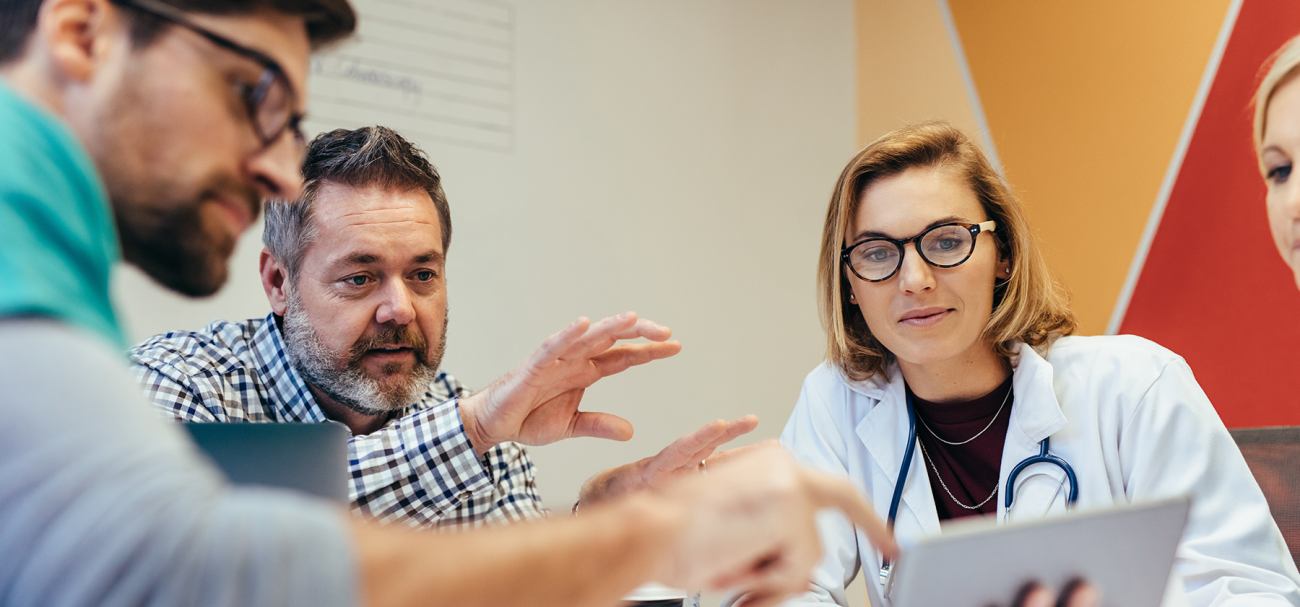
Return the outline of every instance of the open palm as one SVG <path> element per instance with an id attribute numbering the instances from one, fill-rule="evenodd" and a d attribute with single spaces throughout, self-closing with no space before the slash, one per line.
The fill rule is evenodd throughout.
<path id="1" fill-rule="evenodd" d="M 679 342 L 666 340 L 672 335 L 669 329 L 629 312 L 592 324 L 584 317 L 547 339 L 528 360 L 483 391 L 461 402 L 462 416 L 472 443 L 480 453 L 504 441 L 514 441 L 529 445 L 543 445 L 569 438 L 585 436 L 627 441 L 632 435 L 631 423 L 613 414 L 579 411 L 584 390 L 600 379 L 631 367 L 676 354 L 682 346 Z M 618 345 L 620 340 L 646 338 L 649 342 Z"/>

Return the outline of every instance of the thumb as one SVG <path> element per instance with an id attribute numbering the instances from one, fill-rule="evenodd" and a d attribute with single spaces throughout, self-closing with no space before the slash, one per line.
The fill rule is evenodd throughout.
<path id="1" fill-rule="evenodd" d="M 597 412 L 576 412 L 572 422 L 569 437 L 590 437 L 621 441 L 628 441 L 633 435 L 633 425 L 623 418 L 612 414 Z"/>

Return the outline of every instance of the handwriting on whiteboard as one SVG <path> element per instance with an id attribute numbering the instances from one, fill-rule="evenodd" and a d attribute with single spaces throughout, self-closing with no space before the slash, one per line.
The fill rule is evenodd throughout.
<path id="1" fill-rule="evenodd" d="M 509 153 L 514 148 L 514 8 L 510 5 L 496 0 L 354 0 L 359 17 L 357 33 L 352 39 L 313 58 L 309 84 L 311 96 L 306 130 L 313 133 L 336 128 L 350 128 L 378 124 L 391 127 L 413 140 L 453 144 Z"/>

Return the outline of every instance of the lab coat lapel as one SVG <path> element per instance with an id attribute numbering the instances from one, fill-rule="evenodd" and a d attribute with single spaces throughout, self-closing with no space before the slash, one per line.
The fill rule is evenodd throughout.
<path id="1" fill-rule="evenodd" d="M 1058 466 L 1047 464 L 1035 464 L 1021 471 L 1014 486 L 1014 502 L 1009 515 L 1005 504 L 1007 480 L 1012 470 L 1021 462 L 1040 453 L 1040 441 L 1063 428 L 1067 422 L 1056 397 L 1053 385 L 1053 368 L 1035 349 L 1021 343 L 1013 381 L 1014 400 L 1000 468 L 1000 481 L 1001 493 L 998 497 L 998 521 L 1041 519 L 1050 512 L 1065 512 L 1065 496 L 1068 489 L 1064 471 Z"/>
<path id="2" fill-rule="evenodd" d="M 855 386 L 854 390 L 879 401 L 854 429 L 868 450 L 876 466 L 871 489 L 874 505 L 882 518 L 887 516 L 909 434 L 909 421 L 906 406 L 904 383 L 901 372 L 895 367 L 890 370 L 889 384 L 880 383 L 869 387 Z M 917 449 L 912 458 L 897 516 L 896 530 L 906 534 L 908 517 L 926 535 L 939 533 L 939 522 L 921 452 Z"/>

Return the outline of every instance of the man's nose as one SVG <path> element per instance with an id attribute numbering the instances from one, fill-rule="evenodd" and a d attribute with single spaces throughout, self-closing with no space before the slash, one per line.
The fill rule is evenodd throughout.
<path id="1" fill-rule="evenodd" d="M 301 164 L 302 160 L 302 148 L 292 133 L 286 131 L 270 145 L 248 158 L 246 168 L 255 181 L 258 192 L 262 199 L 294 200 L 300 196 L 302 188 Z"/>
<path id="2" fill-rule="evenodd" d="M 934 279 L 933 268 L 921 256 L 916 250 L 914 244 L 910 243 L 905 246 L 901 267 L 899 269 L 899 287 L 903 292 L 912 293 L 927 291 L 934 288 Z"/>
<path id="3" fill-rule="evenodd" d="M 375 321 L 380 324 L 386 324 L 407 325 L 415 320 L 415 312 L 411 295 L 403 280 L 388 280 L 381 289 L 382 299 L 375 313 Z"/>

